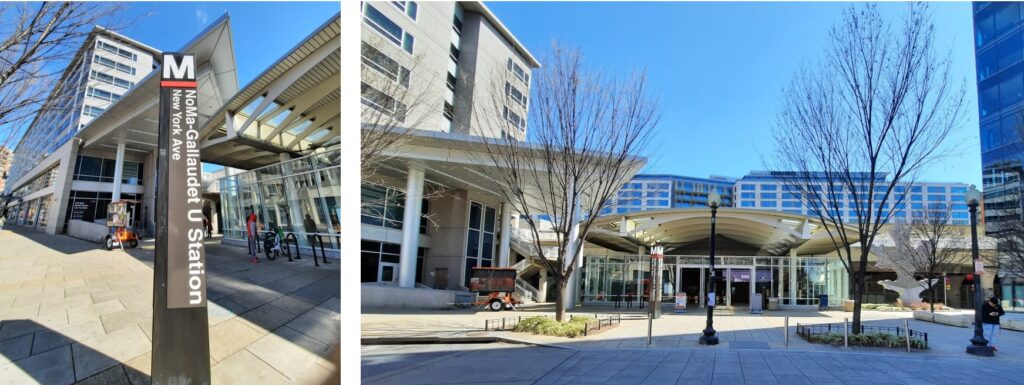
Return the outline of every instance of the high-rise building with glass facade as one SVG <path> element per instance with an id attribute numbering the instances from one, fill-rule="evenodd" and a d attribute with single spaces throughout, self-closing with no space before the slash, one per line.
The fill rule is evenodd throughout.
<path id="1" fill-rule="evenodd" d="M 1022 48 L 1024 37 L 1021 7 L 1019 2 L 977 2 L 973 4 L 974 20 L 980 136 L 981 149 L 986 228 L 990 232 L 994 231 L 1000 221 L 1019 217 L 1021 213 L 1020 177 L 1022 172 L 1021 161 L 1024 156 L 1024 145 L 1021 141 L 1021 122 L 1024 97 L 1024 64 L 1022 60 Z"/>
<path id="2" fill-rule="evenodd" d="M 722 206 L 727 207 L 733 206 L 733 185 L 737 182 L 735 178 L 719 176 L 712 176 L 708 178 L 701 178 L 672 175 L 656 175 L 647 174 L 636 176 L 623 186 L 609 204 L 603 211 L 604 214 L 675 208 L 707 207 L 707 197 L 711 191 L 717 191 L 722 197 Z"/>
<path id="3" fill-rule="evenodd" d="M 998 233 L 1000 222 L 1020 218 L 1022 214 L 1021 178 L 1023 173 L 1024 145 L 1024 73 L 1024 8 L 1020 2 L 974 2 L 973 8 L 979 116 L 986 231 L 990 233 Z M 997 280 L 1004 306 L 1010 308 L 1024 302 L 1024 280 L 1003 274 Z"/>
<path id="4" fill-rule="evenodd" d="M 641 211 L 677 208 L 706 207 L 708 193 L 716 189 L 722 197 L 722 207 L 729 207 L 772 210 L 796 215 L 817 216 L 813 208 L 807 207 L 801 198 L 799 189 L 786 183 L 786 179 L 775 172 L 765 171 L 753 171 L 739 179 L 735 178 L 715 176 L 704 178 L 670 175 L 637 175 L 624 185 L 603 213 L 608 214 L 618 214 Z M 931 182 L 920 182 L 910 187 L 898 185 L 895 192 L 905 194 L 905 201 L 898 204 L 893 213 L 895 220 L 910 220 L 915 212 L 921 213 L 927 210 L 950 210 L 950 223 L 956 225 L 969 225 L 969 216 L 964 198 L 968 185 L 963 183 Z M 844 219 L 851 223 L 856 220 L 856 214 L 851 208 L 850 194 L 840 193 L 839 207 L 844 208 Z M 869 180 L 865 178 L 862 188 L 867 190 Z M 883 176 L 878 180 L 884 183 L 887 179 Z"/>

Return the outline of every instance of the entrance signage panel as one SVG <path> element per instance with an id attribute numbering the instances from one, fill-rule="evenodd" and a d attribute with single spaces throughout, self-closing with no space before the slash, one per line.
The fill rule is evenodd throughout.
<path id="1" fill-rule="evenodd" d="M 167 260 L 167 308 L 206 307 L 206 289 L 204 239 L 201 186 L 201 167 L 199 146 L 197 89 L 194 56 L 189 54 L 165 54 L 161 80 L 161 111 L 160 134 L 169 137 L 168 148 L 161 148 L 161 152 L 166 151 L 167 175 Z"/>
<path id="2" fill-rule="evenodd" d="M 195 57 L 187 53 L 164 53 L 161 62 L 161 78 L 159 96 L 159 118 L 156 190 L 156 240 L 154 258 L 154 275 L 151 380 L 152 384 L 210 384 L 210 354 L 207 303 L 201 185 L 201 169 L 198 130 L 200 122 Z"/>
<path id="3" fill-rule="evenodd" d="M 754 293 L 751 298 L 750 304 L 751 314 L 763 314 L 763 298 L 761 293 Z"/>

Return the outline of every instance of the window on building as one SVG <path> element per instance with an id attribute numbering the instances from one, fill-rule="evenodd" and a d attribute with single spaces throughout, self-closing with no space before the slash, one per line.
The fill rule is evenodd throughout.
<path id="1" fill-rule="evenodd" d="M 529 76 L 524 69 L 517 64 L 512 58 L 507 58 L 507 69 L 513 73 L 518 79 L 522 81 L 528 86 L 529 84 Z"/>
<path id="2" fill-rule="evenodd" d="M 403 103 L 399 102 L 392 97 L 378 90 L 364 82 L 361 83 L 362 89 L 362 103 L 367 106 L 392 117 L 399 122 L 404 122 L 407 114 L 407 106 Z"/>
<path id="3" fill-rule="evenodd" d="M 389 40 L 409 53 L 413 53 L 414 37 L 401 27 L 374 7 L 368 3 L 363 3 L 363 21 L 373 29 Z"/>
<path id="4" fill-rule="evenodd" d="M 760 207 L 777 207 L 777 201 L 771 200 L 767 200 L 769 201 L 761 201 L 760 203 Z"/>
<path id="5" fill-rule="evenodd" d="M 119 100 L 123 95 L 99 89 L 92 87 L 87 87 L 87 96 L 93 97 L 102 100 L 109 102 L 113 102 Z"/>
<path id="6" fill-rule="evenodd" d="M 122 49 L 111 44 L 105 42 L 101 40 L 97 40 L 96 44 L 96 48 L 104 51 L 112 53 L 120 57 L 132 60 L 133 61 L 137 61 L 137 55 L 129 50 Z"/>
<path id="7" fill-rule="evenodd" d="M 756 185 L 750 184 L 742 184 L 741 186 L 741 190 L 744 191 L 753 191 L 756 189 Z"/>
<path id="8" fill-rule="evenodd" d="M 418 6 L 416 2 L 412 1 L 393 1 L 392 3 L 400 10 L 404 13 L 408 15 L 411 19 L 415 21 L 417 17 L 418 10 Z"/>
<path id="9" fill-rule="evenodd" d="M 928 200 L 931 201 L 942 201 L 946 200 L 946 199 L 945 195 L 928 195 Z"/>
<path id="10" fill-rule="evenodd" d="M 400 244 L 363 240 L 361 243 L 361 282 L 372 282 L 385 281 L 389 282 L 397 280 L 398 268 L 401 246 Z M 381 267 L 386 268 L 384 272 L 385 277 L 380 277 Z"/>
<path id="11" fill-rule="evenodd" d="M 468 287 L 473 267 L 492 267 L 495 242 L 495 224 L 497 209 L 477 202 L 470 202 L 469 225 L 467 231 L 467 241 L 464 276 L 464 286 Z"/>
<path id="12" fill-rule="evenodd" d="M 777 199 L 777 193 L 761 193 L 760 196 L 763 199 Z"/>
<path id="13" fill-rule="evenodd" d="M 83 110 L 83 115 L 93 117 L 98 117 L 104 112 L 104 108 L 97 107 L 89 105 L 84 105 Z"/>
<path id="14" fill-rule="evenodd" d="M 98 55 L 94 55 L 94 62 L 106 67 L 128 74 L 134 76 L 136 73 L 136 69 L 132 66 L 117 62 L 111 59 Z"/>
<path id="15" fill-rule="evenodd" d="M 526 130 L 526 121 L 513 111 L 510 111 L 507 107 L 503 107 L 503 117 L 514 126 L 522 130 Z"/>
<path id="16" fill-rule="evenodd" d="M 764 191 L 776 191 L 777 189 L 777 185 L 767 184 L 763 184 L 765 185 L 761 185 L 761 190 Z"/>
<path id="17" fill-rule="evenodd" d="M 801 207 L 802 205 L 802 203 L 800 202 L 788 201 L 783 201 L 782 203 L 782 207 Z"/>
<path id="18" fill-rule="evenodd" d="M 361 202 L 362 208 L 361 223 L 370 225 L 396 229 L 403 229 L 405 194 L 400 190 L 367 183 L 361 185 Z M 429 202 L 425 198 L 421 202 L 421 216 L 419 234 L 427 234 L 427 217 L 429 210 Z"/>
<path id="19" fill-rule="evenodd" d="M 741 203 L 741 207 L 755 207 L 755 202 L 753 201 L 742 201 L 744 202 L 739 202 Z"/>
<path id="20" fill-rule="evenodd" d="M 750 192 L 743 192 L 740 194 L 742 199 L 755 199 L 756 197 L 756 193 Z"/>
<path id="21" fill-rule="evenodd" d="M 100 72 L 91 69 L 89 78 L 103 83 L 116 86 L 127 90 L 133 88 L 135 84 L 133 82 Z"/>
<path id="22" fill-rule="evenodd" d="M 930 186 L 926 189 L 928 193 L 945 193 L 947 189 L 943 186 Z"/>
<path id="23" fill-rule="evenodd" d="M 505 86 L 506 96 L 510 98 L 515 101 L 523 107 L 527 107 L 527 97 L 519 90 L 508 82 L 506 82 Z"/>
<path id="24" fill-rule="evenodd" d="M 395 60 L 363 41 L 362 46 L 362 63 L 367 66 L 375 70 L 387 78 L 407 88 L 409 87 L 411 73 L 409 69 L 401 65 Z"/>

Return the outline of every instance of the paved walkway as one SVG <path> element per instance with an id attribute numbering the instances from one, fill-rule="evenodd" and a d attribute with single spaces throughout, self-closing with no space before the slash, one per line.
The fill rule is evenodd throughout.
<path id="1" fill-rule="evenodd" d="M 0 232 L 0 384 L 148 384 L 151 361 L 152 267 L 153 241 L 143 242 L 139 249 L 106 251 L 98 245 L 67 237 L 7 228 Z M 243 249 L 219 245 L 216 239 L 206 242 L 212 379 L 215 384 L 317 384 L 337 366 L 326 358 L 339 339 L 340 315 L 338 263 L 314 268 L 310 257 L 290 264 L 286 259 L 249 264 Z"/>
<path id="2" fill-rule="evenodd" d="M 734 315 L 715 314 L 714 325 L 721 343 L 710 348 L 696 343 L 706 325 L 706 313 L 700 310 L 692 310 L 684 314 L 664 313 L 663 317 L 654 321 L 651 347 L 660 349 L 697 348 L 713 350 L 750 349 L 834 352 L 852 352 L 944 357 L 966 357 L 964 350 L 973 334 L 973 328 L 963 328 L 914 320 L 910 312 L 863 311 L 865 325 L 892 326 L 902 327 L 905 320 L 909 322 L 911 329 L 928 333 L 929 350 L 909 352 L 901 349 L 854 347 L 846 348 L 808 343 L 796 334 L 797 324 L 837 324 L 836 332 L 842 333 L 841 323 L 852 314 L 839 311 L 771 311 L 757 316 L 737 310 Z M 624 313 L 627 317 L 619 325 L 584 337 L 566 338 L 507 332 L 484 332 L 484 320 L 505 317 L 525 317 L 541 314 L 551 315 L 551 306 L 527 306 L 524 311 L 500 312 L 465 310 L 439 311 L 364 311 L 362 317 L 362 334 L 363 338 L 386 337 L 457 337 L 495 336 L 527 343 L 573 349 L 647 348 L 647 321 L 643 312 Z M 995 338 L 999 351 L 994 359 L 1020 362 L 1024 363 L 1024 332 L 1004 330 Z M 593 308 L 580 307 L 573 314 L 608 314 L 621 312 L 621 309 L 601 307 Z M 786 346 L 783 324 L 789 316 L 789 346 Z"/>
<path id="3" fill-rule="evenodd" d="M 402 346 L 364 346 L 362 350 L 363 384 L 370 384 L 622 384 L 782 384 L 791 385 L 814 384 L 957 384 L 968 383 L 991 384 L 1024 384 L 1024 377 L 1020 376 L 1020 363 L 994 360 L 963 358 L 938 358 L 906 355 L 725 349 L 602 349 L 576 350 L 503 344 L 461 344 L 456 345 Z"/>

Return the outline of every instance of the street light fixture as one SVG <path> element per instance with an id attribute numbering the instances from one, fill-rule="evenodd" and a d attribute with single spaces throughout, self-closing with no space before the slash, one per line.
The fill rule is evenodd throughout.
<path id="1" fill-rule="evenodd" d="M 713 309 L 715 305 L 714 283 L 715 271 L 716 227 L 716 220 L 717 210 L 721 202 L 721 197 L 716 191 L 712 191 L 708 196 L 708 204 L 711 209 L 711 231 L 710 242 L 708 283 L 707 316 L 707 323 L 699 342 L 705 345 L 717 345 L 719 341 L 713 326 Z"/>
<path id="2" fill-rule="evenodd" d="M 966 352 L 970 354 L 982 356 L 994 356 L 994 350 L 983 336 L 982 323 L 982 307 L 983 301 L 981 290 L 981 275 L 983 271 L 983 265 L 980 260 L 977 233 L 977 209 L 982 197 L 981 192 L 977 190 L 976 185 L 971 185 L 969 189 L 965 194 L 965 199 L 968 205 L 970 214 L 971 232 L 971 251 L 975 269 L 973 282 L 975 307 L 974 332 L 974 337 L 970 340 L 971 345 L 967 346 Z"/>

